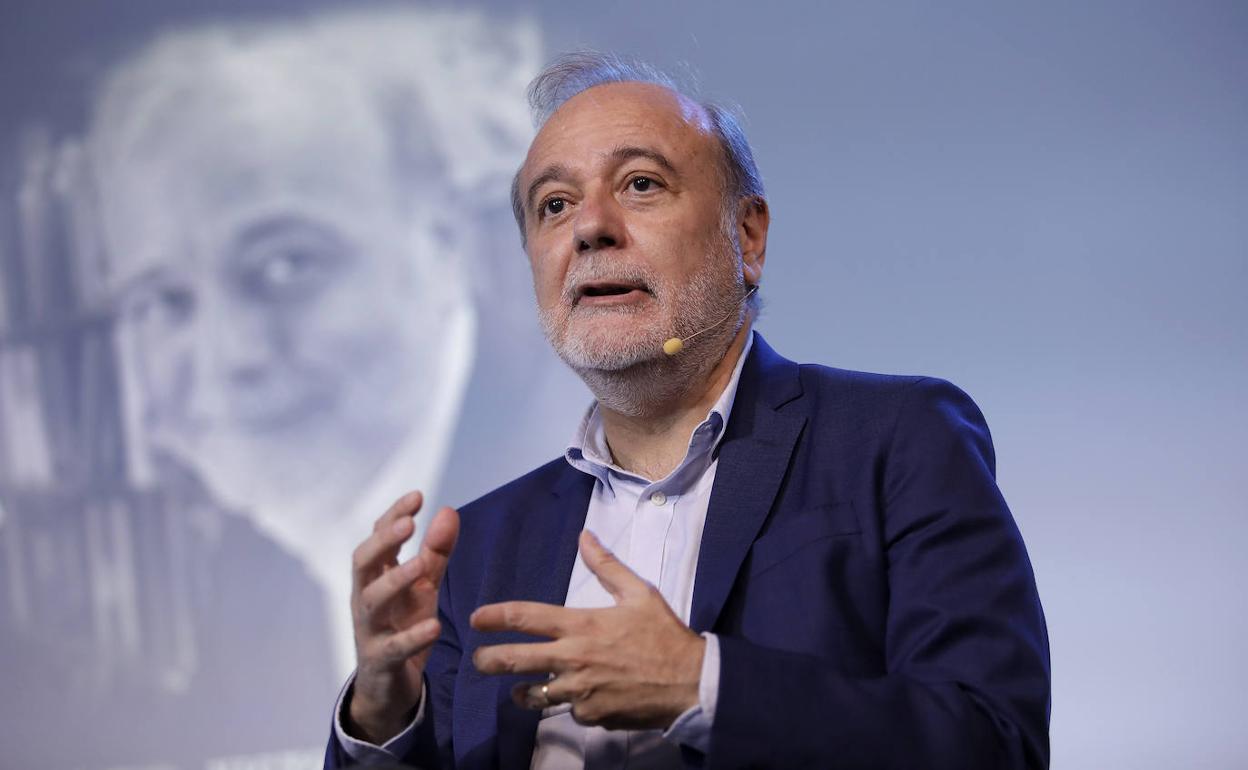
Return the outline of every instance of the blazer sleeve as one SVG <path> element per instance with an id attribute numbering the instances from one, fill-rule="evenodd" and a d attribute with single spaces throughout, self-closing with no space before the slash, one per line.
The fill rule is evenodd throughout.
<path id="1" fill-rule="evenodd" d="M 995 482 L 995 462 L 990 436 L 981 413 L 967 395 L 943 380 L 924 379 L 912 383 L 900 407 L 893 434 L 879 452 L 876 490 L 889 592 L 884 636 L 884 675 L 858 679 L 840 672 L 835 660 L 762 647 L 740 638 L 720 636 L 721 676 L 707 767 L 948 768 L 957 770 L 1047 768 L 1050 683 L 1047 633 L 1032 571 L 1020 534 Z"/>

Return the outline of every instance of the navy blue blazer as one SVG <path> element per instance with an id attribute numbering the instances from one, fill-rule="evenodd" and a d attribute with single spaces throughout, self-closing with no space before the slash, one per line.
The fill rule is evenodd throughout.
<path id="1" fill-rule="evenodd" d="M 756 335 L 723 439 L 696 571 L 690 626 L 720 635 L 721 679 L 709 755 L 685 749 L 687 764 L 712 768 L 1043 768 L 1048 766 L 1049 654 L 1043 615 L 1025 546 L 995 481 L 995 457 L 982 413 L 962 391 L 939 379 L 875 375 L 793 363 L 781 357 Z M 564 601 L 594 481 L 559 458 L 461 508 L 462 530 L 439 597 L 443 632 L 425 670 L 430 697 L 417 748 L 405 761 L 421 767 L 528 768 L 540 714 L 516 707 L 508 696 L 513 683 L 533 677 L 488 677 L 476 672 L 470 657 L 479 644 L 532 640 L 519 634 L 480 634 L 469 627 L 468 616 L 479 605 L 509 600 Z M 350 760 L 331 736 L 326 767 L 345 767 Z"/>

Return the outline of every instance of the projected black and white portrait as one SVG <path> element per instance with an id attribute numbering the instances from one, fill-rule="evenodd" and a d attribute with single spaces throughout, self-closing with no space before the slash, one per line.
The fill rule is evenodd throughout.
<path id="1" fill-rule="evenodd" d="M 534 455 L 515 434 L 554 406 L 541 385 L 546 356 L 532 317 L 526 265 L 511 219 L 507 189 L 532 131 L 522 90 L 543 57 L 535 24 L 476 12 L 358 8 L 295 18 L 204 22 L 161 28 L 101 70 L 84 93 L 82 119 L 72 130 L 30 122 L 13 151 L 12 174 L 19 204 L 6 213 L 5 289 L 22 302 L 10 309 L 0 352 L 4 564 L 9 581 L 6 617 L 35 707 L 15 709 L 10 727 L 52 740 L 52 714 L 63 710 L 98 724 L 86 741 L 48 747 L 51 766 L 107 767 L 162 762 L 195 766 L 216 753 L 314 765 L 325 707 L 353 659 L 348 603 L 350 550 L 374 518 L 404 491 L 420 487 L 433 504 L 461 502 Z"/>
<path id="2" fill-rule="evenodd" d="M 335 591 L 342 535 L 367 523 L 415 480 L 434 498 L 477 352 L 478 318 L 473 282 L 490 273 L 493 261 L 523 259 L 482 229 L 509 227 L 498 209 L 530 126 L 520 98 L 524 76 L 539 60 L 534 31 L 492 29 L 482 18 L 428 15 L 333 18 L 270 31 L 202 30 L 166 37 L 120 68 L 105 84 L 85 144 L 109 265 L 110 292 L 119 299 L 119 330 L 139 430 L 147 447 L 195 471 L 216 499 L 253 515 L 261 529 L 301 557 Z"/>

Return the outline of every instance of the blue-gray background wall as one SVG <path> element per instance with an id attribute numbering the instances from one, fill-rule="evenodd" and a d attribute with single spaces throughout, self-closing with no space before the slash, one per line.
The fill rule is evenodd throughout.
<path id="1" fill-rule="evenodd" d="M 767 310 L 758 328 L 787 357 L 856 369 L 933 374 L 953 380 L 978 400 L 994 432 L 1000 481 L 1029 547 L 1049 624 L 1053 667 L 1052 766 L 1063 768 L 1235 768 L 1248 762 L 1242 714 L 1248 711 L 1243 553 L 1248 541 L 1243 445 L 1248 429 L 1248 6 L 1238 2 L 960 3 L 481 3 L 488 13 L 536 20 L 546 51 L 585 46 L 639 55 L 663 67 L 696 72 L 705 94 L 739 103 L 767 185 L 774 218 L 763 285 Z M 6 3 L 0 9 L 0 136 L 11 142 L 22 120 L 77 120 L 76 66 L 122 52 L 160 28 L 323 5 L 225 2 L 173 10 L 164 3 Z M 95 741 L 88 725 L 52 725 L 24 746 L 6 745 L 0 766 L 39 767 L 39 740 Z M 557 441 L 498 463 L 500 475 L 560 450 Z M 589 397 L 569 375 L 556 375 L 548 386 L 584 404 Z M 327 727 L 327 704 L 316 709 L 310 736 Z M 576 408 L 550 417 L 572 423 Z"/>

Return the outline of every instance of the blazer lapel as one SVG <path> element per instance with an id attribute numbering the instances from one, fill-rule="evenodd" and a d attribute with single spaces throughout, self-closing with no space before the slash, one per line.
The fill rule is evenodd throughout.
<path id="1" fill-rule="evenodd" d="M 719 460 L 703 535 L 692 602 L 691 627 L 700 633 L 713 627 L 745 557 L 773 503 L 806 418 L 802 415 L 783 415 L 776 410 L 801 395 L 797 365 L 777 355 L 756 332 L 749 359 L 743 369 L 726 432 L 719 449 Z M 550 499 L 516 509 L 515 516 L 522 517 L 513 533 L 517 563 L 513 588 L 498 587 L 500 597 L 489 596 L 488 601 L 516 598 L 563 605 L 593 487 L 593 478 L 568 466 L 553 486 Z M 533 679 L 529 676 L 494 677 L 498 710 L 497 767 L 521 770 L 529 766 L 541 713 L 516 706 L 509 695 L 513 684 Z M 521 634 L 498 634 L 490 643 L 532 641 Z"/>
<path id="2" fill-rule="evenodd" d="M 568 466 L 550 492 L 553 498 L 515 513 L 523 518 L 515 534 L 514 554 L 517 560 L 514 589 L 506 592 L 513 598 L 559 605 L 564 603 L 577 552 L 578 537 L 583 528 L 594 481 L 592 477 Z M 528 769 L 541 712 L 517 707 L 509 696 L 514 683 L 534 680 L 532 675 L 494 677 L 497 688 L 498 719 L 497 764 L 500 768 Z M 533 641 L 532 637 L 514 633 L 494 634 L 489 643 L 497 644 Z"/>
<path id="3" fill-rule="evenodd" d="M 756 332 L 750 355 L 743 369 L 726 431 L 719 448 L 718 462 L 697 564 L 690 626 L 699 633 L 712 629 L 731 590 L 742 563 L 772 507 L 806 419 L 803 414 L 781 414 L 778 408 L 802 395 L 798 365 L 777 355 Z"/>

